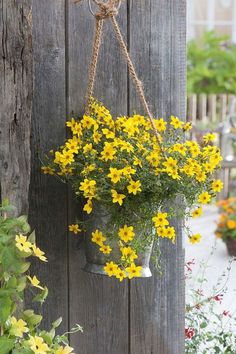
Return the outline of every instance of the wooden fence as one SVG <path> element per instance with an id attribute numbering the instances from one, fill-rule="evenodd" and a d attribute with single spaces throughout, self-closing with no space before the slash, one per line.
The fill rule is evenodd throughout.
<path id="1" fill-rule="evenodd" d="M 4 156 L 1 161 L 11 164 L 11 170 L 24 182 L 24 172 L 31 167 L 29 201 L 29 221 L 36 232 L 38 245 L 46 252 L 49 264 L 34 264 L 32 270 L 49 289 L 49 297 L 42 309 L 45 316 L 44 326 L 49 327 L 51 322 L 60 316 L 64 317 L 61 331 L 66 331 L 77 322 L 84 327 L 84 333 L 70 338 L 77 354 L 184 354 L 184 255 L 180 221 L 174 222 L 179 235 L 175 246 L 164 240 L 161 245 L 163 276 L 153 270 L 153 277 L 148 279 L 138 279 L 131 282 L 125 281 L 120 284 L 117 280 L 86 273 L 82 270 L 85 263 L 82 238 L 68 234 L 68 226 L 81 211 L 74 201 L 70 190 L 52 177 L 42 175 L 40 159 L 48 150 L 62 144 L 66 136 L 65 122 L 70 111 L 83 113 L 88 64 L 91 56 L 91 44 L 94 26 L 94 19 L 88 10 L 87 1 L 81 1 L 77 4 L 70 0 L 32 0 L 33 8 L 32 14 L 28 10 L 31 0 L 15 1 L 2 0 L 1 5 L 1 21 L 7 25 L 7 31 L 3 32 L 6 48 L 12 48 L 12 55 L 6 58 L 1 70 L 9 66 L 11 86 L 5 88 L 6 97 L 14 96 L 15 81 L 13 59 L 20 65 L 19 74 L 23 70 L 27 75 L 32 68 L 32 63 L 23 60 L 24 49 L 15 51 L 19 46 L 18 41 L 11 42 L 13 32 L 22 39 L 22 48 L 31 40 L 18 28 L 16 19 L 19 15 L 21 20 L 32 16 L 33 22 L 34 94 L 31 128 L 30 121 L 29 104 L 25 120 L 15 120 L 14 132 L 20 142 L 12 151 L 13 156 Z M 165 118 L 173 114 L 183 118 L 185 114 L 185 40 L 186 0 L 158 0 L 152 1 L 130 0 L 122 2 L 118 19 L 129 46 L 129 50 L 137 68 L 154 113 Z M 106 24 L 102 50 L 98 66 L 98 78 L 94 94 L 111 108 L 113 114 L 125 114 L 135 111 L 142 112 L 139 101 L 134 92 L 133 86 L 127 78 L 127 68 L 121 56 L 116 42 L 108 24 Z M 19 200 L 23 192 L 26 198 L 26 193 L 21 183 L 14 182 L 9 170 L 0 178 L 5 197 L 17 188 Z M 15 118 L 15 107 L 13 103 L 4 119 L 8 119 L 1 136 L 11 137 L 8 130 Z M 22 134 L 26 121 L 31 133 L 31 165 L 27 154 L 20 148 L 20 144 L 28 149 L 29 135 Z M 23 154 L 27 158 L 27 162 L 18 167 L 18 157 Z M 20 104 L 21 95 L 17 94 L 19 112 L 26 108 Z M 12 189 L 2 185 L 8 180 L 12 180 Z M 3 110 L 8 108 L 8 100 L 3 100 Z M 9 3 L 14 10 L 10 18 Z M 21 85 L 26 77 L 19 76 Z M 31 99 L 29 90 L 26 101 Z"/>

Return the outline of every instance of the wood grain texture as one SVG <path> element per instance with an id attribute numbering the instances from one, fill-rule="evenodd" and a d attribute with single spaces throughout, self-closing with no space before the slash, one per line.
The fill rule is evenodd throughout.
<path id="1" fill-rule="evenodd" d="M 85 264 L 83 244 L 79 239 L 70 235 L 70 257 L 69 261 L 70 287 L 70 326 L 77 322 L 84 326 L 84 335 L 72 337 L 71 345 L 75 347 L 77 354 L 129 354 L 128 322 L 128 286 L 127 282 L 120 284 L 117 280 L 84 272 L 82 268 Z M 68 13 L 68 36 L 69 42 L 68 55 L 69 61 L 68 76 L 69 80 L 68 95 L 68 110 L 83 113 L 84 99 L 87 82 L 87 72 L 91 54 L 92 42 L 95 20 L 89 12 L 85 1 L 78 6 L 69 2 Z M 99 62 L 94 95 L 105 103 L 111 110 L 113 114 L 127 114 L 127 69 L 119 52 L 116 41 L 112 32 L 110 24 L 106 22 Z M 118 18 L 123 31 L 126 37 L 126 9 L 124 5 Z M 73 221 L 78 211 L 71 203 L 69 211 L 69 222 Z"/>
<path id="2" fill-rule="evenodd" d="M 130 0 L 130 51 L 144 86 L 150 104 L 155 115 L 167 119 L 172 114 L 185 118 L 185 23 L 186 16 L 185 12 L 186 6 L 185 0 L 162 0 L 154 1 Z M 158 275 L 155 271 L 151 279 L 140 279 L 132 281 L 130 302 L 131 320 L 130 324 L 131 354 L 184 354 L 184 252 L 182 244 L 181 225 L 179 221 L 173 220 L 178 236 L 175 246 L 165 240 L 161 243 L 163 276 Z M 131 85 L 130 93 L 130 110 L 142 110 Z"/>
<path id="3" fill-rule="evenodd" d="M 32 23 L 31 14 L 32 4 L 31 0 L 13 1 L 2 0 L 0 4 L 0 33 L 1 45 L 0 72 L 1 76 L 0 97 L 1 114 L 0 119 L 0 190 L 1 198 L 8 198 L 12 204 L 16 206 L 16 215 L 27 213 L 28 209 L 28 194 L 30 178 L 30 135 L 33 81 L 32 46 Z"/>
<path id="4" fill-rule="evenodd" d="M 35 77 L 35 89 L 33 105 L 32 128 L 32 139 L 31 143 L 32 155 L 31 164 L 32 168 L 30 190 L 30 224 L 36 229 L 37 243 L 45 251 L 49 261 L 48 264 L 37 262 L 32 269 L 39 277 L 40 281 L 49 287 L 49 296 L 43 308 L 45 318 L 44 325 L 48 328 L 51 322 L 60 316 L 63 316 L 63 324 L 60 331 L 68 330 L 68 278 L 67 255 L 67 187 L 54 178 L 46 176 L 41 173 L 41 164 L 39 157 L 43 158 L 45 153 L 63 143 L 65 138 L 66 103 L 65 95 L 65 0 L 33 0 L 33 42 Z"/>

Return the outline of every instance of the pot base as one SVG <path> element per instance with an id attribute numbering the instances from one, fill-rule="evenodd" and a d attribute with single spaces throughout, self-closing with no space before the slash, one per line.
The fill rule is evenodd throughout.
<path id="1" fill-rule="evenodd" d="M 83 270 L 90 273 L 97 274 L 101 275 L 108 276 L 104 270 L 104 265 L 99 265 L 91 263 L 86 263 L 85 268 L 84 266 Z M 152 275 L 151 271 L 149 267 L 142 267 L 141 273 L 141 277 L 138 278 L 144 278 L 151 277 Z"/>

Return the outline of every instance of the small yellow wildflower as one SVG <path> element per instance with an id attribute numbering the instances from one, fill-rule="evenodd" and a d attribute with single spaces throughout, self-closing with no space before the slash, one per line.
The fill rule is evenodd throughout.
<path id="1" fill-rule="evenodd" d="M 141 277 L 141 273 L 142 267 L 140 266 L 136 266 L 135 263 L 132 263 L 130 266 L 125 269 L 128 274 L 128 278 L 131 279 L 135 277 Z"/>
<path id="2" fill-rule="evenodd" d="M 207 192 L 202 192 L 199 196 L 198 198 L 198 202 L 202 204 L 206 204 L 210 202 L 211 198 L 211 195 L 206 191 Z"/>
<path id="3" fill-rule="evenodd" d="M 119 193 L 115 190 L 113 189 L 111 190 L 113 201 L 112 199 L 113 203 L 117 203 L 121 206 L 123 204 L 123 200 L 126 196 L 123 194 L 117 194 Z"/>
<path id="4" fill-rule="evenodd" d="M 17 320 L 13 315 L 10 320 L 11 322 L 10 334 L 14 336 L 22 338 L 24 333 L 30 332 L 29 331 L 29 329 L 27 327 L 27 323 L 21 319 Z"/>
<path id="5" fill-rule="evenodd" d="M 170 124 L 176 129 L 182 128 L 184 123 L 185 122 L 180 121 L 177 117 L 173 116 L 171 116 L 171 120 Z"/>
<path id="6" fill-rule="evenodd" d="M 142 191 L 141 188 L 141 184 L 139 180 L 135 181 L 131 180 L 129 185 L 127 186 L 128 192 L 129 194 L 133 194 L 136 195 L 137 193 Z"/>
<path id="7" fill-rule="evenodd" d="M 15 239 L 16 243 L 16 247 L 21 251 L 28 253 L 32 252 L 31 251 L 32 245 L 28 240 L 27 242 L 27 237 L 22 235 L 23 234 L 18 234 L 20 235 L 16 235 Z"/>
<path id="8" fill-rule="evenodd" d="M 92 202 L 91 199 L 88 199 L 86 204 L 84 205 L 83 210 L 84 211 L 88 213 L 86 214 L 90 214 L 92 212 L 93 208 Z"/>
<path id="9" fill-rule="evenodd" d="M 34 255 L 42 261 L 47 262 L 47 258 L 45 256 L 45 252 L 44 252 L 34 244 L 33 243 L 32 248 Z"/>
<path id="10" fill-rule="evenodd" d="M 195 234 L 189 237 L 189 241 L 191 244 L 195 244 L 200 242 L 201 238 L 201 236 L 198 232 L 197 234 Z"/>
<path id="11" fill-rule="evenodd" d="M 216 193 L 221 191 L 223 187 L 223 183 L 222 181 L 218 179 L 219 180 L 214 180 L 212 183 L 212 190 Z"/>
<path id="12" fill-rule="evenodd" d="M 40 170 L 42 170 L 44 174 L 54 175 L 55 170 L 52 168 L 48 166 L 44 166 L 40 168 L 42 169 Z"/>
<path id="13" fill-rule="evenodd" d="M 44 288 L 40 285 L 40 281 L 38 280 L 36 276 L 33 276 L 33 278 L 29 276 L 26 277 L 30 280 L 32 286 L 36 287 L 42 290 L 44 290 Z"/>
<path id="14" fill-rule="evenodd" d="M 119 229 L 119 233 L 118 234 L 120 238 L 120 239 L 126 243 L 133 240 L 133 239 L 135 235 L 134 231 L 133 230 L 133 226 L 130 226 L 124 225 L 124 227 Z"/>
<path id="15" fill-rule="evenodd" d="M 102 245 L 99 249 L 103 254 L 110 254 L 112 250 L 110 246 L 106 245 Z"/>
<path id="16" fill-rule="evenodd" d="M 160 213 L 156 213 L 158 214 L 152 218 L 152 222 L 153 221 L 156 228 L 159 227 L 163 227 L 169 225 L 169 221 L 167 219 L 168 214 L 167 213 L 163 213 L 159 212 Z"/>
<path id="17" fill-rule="evenodd" d="M 111 183 L 112 182 L 115 184 L 120 181 L 122 174 L 122 170 L 117 170 L 119 169 L 110 167 L 110 174 L 109 172 L 108 177 L 111 179 Z"/>
<path id="18" fill-rule="evenodd" d="M 202 215 L 202 211 L 203 212 L 201 207 L 198 208 L 192 211 L 191 216 L 194 218 L 200 217 Z"/>
<path id="19" fill-rule="evenodd" d="M 35 354 L 47 354 L 50 350 L 48 346 L 44 341 L 42 337 L 36 336 L 30 336 L 29 342 L 30 348 Z"/>
<path id="20" fill-rule="evenodd" d="M 97 229 L 96 231 L 92 232 L 92 242 L 93 242 L 100 246 L 103 246 L 103 242 L 107 239 L 105 238 L 107 237 L 103 236 L 102 232 Z"/>
<path id="21" fill-rule="evenodd" d="M 79 227 L 79 225 L 77 224 L 73 224 L 69 225 L 69 231 L 75 233 L 73 234 L 77 234 L 82 231 Z"/>
<path id="22" fill-rule="evenodd" d="M 116 149 L 114 149 L 113 145 L 111 143 L 105 142 L 103 151 L 101 153 L 101 159 L 106 161 L 107 162 L 109 160 L 113 160 L 114 158 L 115 153 L 116 155 Z"/>
<path id="23" fill-rule="evenodd" d="M 133 249 L 129 246 L 125 247 L 121 247 L 120 250 L 122 254 L 122 255 L 121 259 L 125 261 L 128 260 L 131 262 L 132 262 L 136 259 L 138 258 L 138 257 L 134 249 Z"/>
<path id="24" fill-rule="evenodd" d="M 104 268 L 104 270 L 107 274 L 109 277 L 113 276 L 117 276 L 116 275 L 118 271 L 118 265 L 113 262 L 107 262 Z"/>
<path id="25" fill-rule="evenodd" d="M 203 141 L 206 143 L 210 142 L 214 142 L 216 140 L 217 136 L 215 133 L 209 133 L 203 136 Z"/>
<path id="26" fill-rule="evenodd" d="M 60 346 L 56 351 L 55 354 L 75 354 L 73 353 L 72 353 L 74 349 L 71 347 L 69 347 L 68 345 L 65 347 Z"/>
<path id="27" fill-rule="evenodd" d="M 124 280 L 123 279 L 127 277 L 127 276 L 124 270 L 123 270 L 119 268 L 118 268 L 115 275 L 118 280 L 119 278 L 120 282 Z"/>
<path id="28" fill-rule="evenodd" d="M 184 131 L 188 131 L 192 129 L 192 124 L 189 122 L 188 122 L 184 124 L 183 129 Z"/>
<path id="29" fill-rule="evenodd" d="M 167 122 L 165 122 L 163 118 L 159 118 L 161 119 L 156 119 L 154 122 L 156 129 L 156 130 L 160 132 L 164 132 L 166 129 Z"/>

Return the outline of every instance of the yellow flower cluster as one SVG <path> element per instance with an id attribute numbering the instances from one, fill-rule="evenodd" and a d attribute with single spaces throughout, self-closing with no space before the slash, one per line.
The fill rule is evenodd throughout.
<path id="1" fill-rule="evenodd" d="M 42 167 L 43 173 L 51 175 L 56 174 L 71 183 L 77 196 L 83 197 L 85 201 L 83 210 L 88 214 L 92 213 L 97 203 L 116 216 L 115 223 L 119 229 L 114 230 L 119 248 L 121 242 L 129 242 L 129 246 L 139 255 L 136 228 L 136 221 L 126 219 L 132 212 L 136 215 L 136 220 L 142 220 L 144 226 L 149 228 L 149 234 L 152 234 L 153 222 L 155 227 L 157 238 L 167 238 L 174 242 L 176 237 L 175 228 L 169 224 L 167 213 L 162 212 L 166 200 L 173 201 L 179 196 L 183 197 L 188 208 L 195 207 L 194 211 L 190 212 L 191 216 L 196 217 L 201 215 L 202 211 L 200 204 L 207 204 L 223 186 L 222 181 L 213 179 L 213 173 L 220 165 L 222 159 L 218 148 L 211 143 L 215 140 L 215 135 L 210 133 L 204 136 L 202 144 L 186 139 L 185 134 L 192 128 L 189 122 L 185 123 L 175 116 L 170 116 L 170 121 L 166 122 L 163 118 L 155 119 L 154 123 L 159 138 L 154 134 L 150 121 L 143 116 L 136 114 L 130 117 L 122 116 L 114 120 L 106 107 L 94 100 L 91 105 L 89 115 L 85 114 L 81 119 L 72 118 L 66 124 L 72 133 L 61 148 L 53 153 L 53 160 L 47 165 Z M 97 229 L 92 235 L 93 241 L 97 243 L 101 252 L 107 255 L 112 264 L 113 268 L 108 274 L 116 275 L 112 255 L 113 246 L 109 246 L 110 239 L 107 230 L 103 230 L 107 237 L 103 236 Z M 74 224 L 70 226 L 70 231 L 77 233 L 81 230 Z M 125 267 L 125 271 L 130 278 L 132 272 Z M 135 270 L 135 264 L 131 262 L 128 266 Z M 116 264 L 118 274 L 121 266 Z M 135 226 L 131 231 L 132 226 L 126 226 L 131 223 Z M 146 241 L 143 235 L 143 246 Z M 108 244 L 102 244 L 106 240 Z"/>

